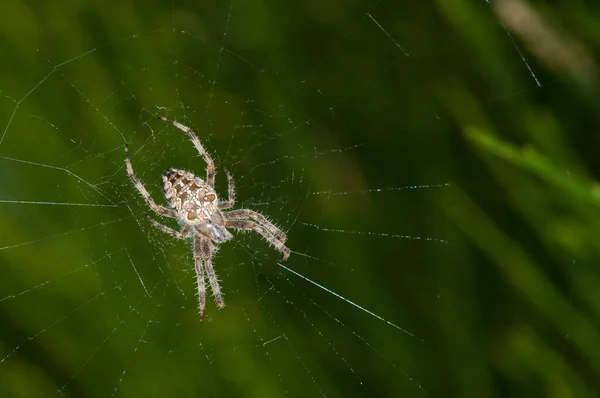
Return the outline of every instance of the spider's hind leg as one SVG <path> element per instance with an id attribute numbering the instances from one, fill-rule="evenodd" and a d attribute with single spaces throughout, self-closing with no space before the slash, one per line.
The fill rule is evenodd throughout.
<path id="1" fill-rule="evenodd" d="M 186 133 L 201 156 L 207 164 L 207 178 L 206 182 L 210 187 L 214 187 L 215 173 L 215 167 L 214 162 L 201 143 L 199 139 L 192 129 L 174 120 L 169 119 L 158 115 L 158 119 L 171 124 Z"/>
<path id="2" fill-rule="evenodd" d="M 176 213 L 172 210 L 156 204 L 149 193 L 144 186 L 137 177 L 136 177 L 131 164 L 129 156 L 128 145 L 125 145 L 125 161 L 128 175 L 131 181 L 140 194 L 144 199 L 149 207 L 158 215 L 172 218 L 176 218 Z"/>

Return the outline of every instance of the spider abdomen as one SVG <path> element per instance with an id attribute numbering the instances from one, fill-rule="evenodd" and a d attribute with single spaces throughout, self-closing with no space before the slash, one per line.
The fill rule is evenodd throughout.
<path id="1" fill-rule="evenodd" d="M 187 171 L 176 169 L 170 169 L 163 173 L 163 186 L 166 197 L 169 203 L 179 214 L 182 220 L 190 224 L 196 224 L 209 220 L 218 207 L 218 199 L 216 194 L 212 187 L 208 186 L 202 179 Z"/>

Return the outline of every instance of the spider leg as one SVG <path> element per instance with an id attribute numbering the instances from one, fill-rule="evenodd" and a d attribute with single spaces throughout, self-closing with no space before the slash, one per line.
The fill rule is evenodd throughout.
<path id="1" fill-rule="evenodd" d="M 209 238 L 201 235 L 197 233 L 194 238 L 199 240 L 198 241 L 201 256 L 204 261 L 205 267 L 205 271 L 208 277 L 209 282 L 212 290 L 215 301 L 219 309 L 223 309 L 225 306 L 222 296 L 220 286 L 213 267 L 212 262 L 213 249 L 212 244 Z"/>
<path id="2" fill-rule="evenodd" d="M 235 203 L 235 187 L 233 178 L 230 172 L 226 169 L 225 168 L 225 172 L 227 176 L 228 180 L 228 200 L 225 202 L 220 202 L 219 205 L 219 209 L 224 210 L 222 209 L 227 209 L 233 207 Z"/>
<path id="3" fill-rule="evenodd" d="M 186 239 L 189 234 L 191 227 L 187 225 L 184 226 L 181 231 L 177 231 L 173 229 L 158 222 L 148 215 L 147 216 L 148 220 L 151 222 L 154 227 L 178 239 Z"/>
<path id="4" fill-rule="evenodd" d="M 194 258 L 197 281 L 198 294 L 199 306 L 199 310 L 200 322 L 202 323 L 204 315 L 206 294 L 203 263 L 204 257 L 202 250 L 202 240 L 201 236 L 197 233 L 195 233 L 194 238 Z"/>
<path id="5" fill-rule="evenodd" d="M 289 248 L 285 246 L 284 242 L 280 240 L 275 236 L 269 233 L 269 232 L 262 224 L 255 222 L 251 220 L 227 220 L 227 226 L 240 230 L 252 230 L 260 234 L 268 243 L 274 247 L 284 255 L 281 261 L 286 261 L 288 258 L 291 252 Z"/>
<path id="6" fill-rule="evenodd" d="M 267 230 L 270 234 L 275 236 L 278 241 L 285 242 L 287 239 L 287 235 L 281 230 L 269 221 L 266 217 L 259 213 L 252 210 L 246 209 L 239 209 L 223 213 L 225 217 L 228 221 L 247 220 L 252 220 L 259 224 Z"/>
<path id="7" fill-rule="evenodd" d="M 135 175 L 129 158 L 128 145 L 125 145 L 125 159 L 127 171 L 129 177 L 135 187 L 144 199 L 149 207 L 158 215 L 172 218 L 176 218 L 176 213 L 172 210 L 166 208 L 162 206 L 157 205 L 152 198 L 149 193 L 144 186 L 138 179 Z"/>
<path id="8" fill-rule="evenodd" d="M 213 160 L 210 156 L 206 151 L 198 138 L 194 132 L 188 127 L 174 120 L 159 116 L 158 118 L 163 121 L 167 122 L 173 125 L 186 133 L 191 141 L 198 151 L 201 156 L 207 164 L 207 183 L 210 187 L 214 187 L 215 173 L 215 168 Z"/>

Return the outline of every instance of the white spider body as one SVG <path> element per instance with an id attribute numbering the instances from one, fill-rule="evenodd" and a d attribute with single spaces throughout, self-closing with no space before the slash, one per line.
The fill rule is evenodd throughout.
<path id="1" fill-rule="evenodd" d="M 163 173 L 163 188 L 167 199 L 172 208 L 176 210 L 182 222 L 194 226 L 211 219 L 213 215 L 218 208 L 218 199 L 214 189 L 207 185 L 202 179 L 187 171 L 175 169 L 171 169 Z"/>
<path id="2" fill-rule="evenodd" d="M 190 226 L 204 235 L 210 237 L 213 242 L 218 243 L 222 243 L 233 238 L 233 236 L 224 226 L 225 222 L 222 214 L 218 207 L 219 201 L 215 191 L 200 178 L 189 172 L 177 169 L 171 169 L 163 173 L 163 188 L 167 199 L 172 208 L 177 212 L 178 218 L 182 223 Z"/>
<path id="3" fill-rule="evenodd" d="M 217 248 L 213 245 L 225 242 L 233 238 L 227 227 L 240 231 L 254 231 L 261 235 L 265 240 L 283 254 L 284 261 L 290 256 L 290 249 L 285 246 L 286 234 L 261 214 L 249 209 L 222 211 L 233 207 L 235 202 L 235 193 L 233 177 L 226 169 L 228 181 L 228 199 L 220 203 L 214 189 L 215 175 L 215 167 L 213 161 L 191 129 L 175 121 L 160 117 L 160 119 L 173 125 L 186 133 L 207 164 L 207 176 L 206 181 L 189 172 L 178 169 L 169 169 L 162 176 L 164 192 L 170 208 L 157 205 L 143 185 L 135 175 L 129 158 L 128 147 L 125 146 L 125 157 L 127 172 L 131 181 L 152 211 L 160 216 L 178 220 L 182 227 L 180 232 L 158 222 L 149 216 L 149 220 L 154 227 L 178 239 L 185 239 L 192 236 L 194 244 L 194 260 L 197 279 L 200 318 L 202 322 L 205 306 L 205 274 L 209 281 L 217 305 L 220 309 L 225 307 L 218 281 L 212 263 L 212 257 Z"/>

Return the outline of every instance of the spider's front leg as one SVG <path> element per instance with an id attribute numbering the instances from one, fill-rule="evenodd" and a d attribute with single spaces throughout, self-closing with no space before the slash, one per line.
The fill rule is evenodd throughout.
<path id="1" fill-rule="evenodd" d="M 269 221 L 266 217 L 259 213 L 255 211 L 248 209 L 237 209 L 239 210 L 234 210 L 224 213 L 225 216 L 228 221 L 237 221 L 250 220 L 254 221 L 265 229 L 278 240 L 284 243 L 287 239 L 286 233 L 281 230 L 276 226 Z"/>
<path id="2" fill-rule="evenodd" d="M 200 322 L 203 322 L 204 313 L 205 309 L 206 293 L 205 280 L 204 276 L 203 255 L 201 248 L 201 242 L 202 238 L 199 234 L 195 233 L 194 238 L 194 258 L 195 268 L 197 280 L 198 298 L 199 304 L 199 312 Z"/>
<path id="3" fill-rule="evenodd" d="M 135 187 L 144 199 L 153 212 L 159 215 L 172 218 L 176 218 L 176 213 L 172 210 L 166 208 L 162 206 L 157 205 L 152 198 L 149 193 L 144 186 L 138 179 L 135 175 L 130 161 L 129 156 L 128 145 L 125 145 L 125 159 L 127 171 L 129 177 Z"/>
<path id="4" fill-rule="evenodd" d="M 154 227 L 178 239 L 182 239 L 182 240 L 187 238 L 190 232 L 191 228 L 188 224 L 184 226 L 181 231 L 177 231 L 173 229 L 158 222 L 148 215 L 146 215 L 148 219 Z"/>
<path id="5" fill-rule="evenodd" d="M 210 240 L 199 233 L 195 231 L 194 238 L 194 257 L 198 288 L 198 295 L 200 315 L 200 320 L 202 323 L 204 314 L 206 297 L 206 291 L 204 273 L 207 274 L 217 306 L 221 309 L 225 307 L 220 288 L 212 263 L 213 248 Z"/>
<path id="6" fill-rule="evenodd" d="M 240 230 L 244 230 L 247 231 L 252 230 L 256 232 L 262 236 L 268 243 L 274 247 L 284 255 L 281 261 L 286 261 L 289 257 L 291 250 L 287 247 L 285 245 L 284 241 L 279 240 L 276 236 L 271 233 L 265 226 L 261 224 L 251 220 L 227 220 L 227 226 Z M 283 233 L 282 231 L 279 232 Z"/>

